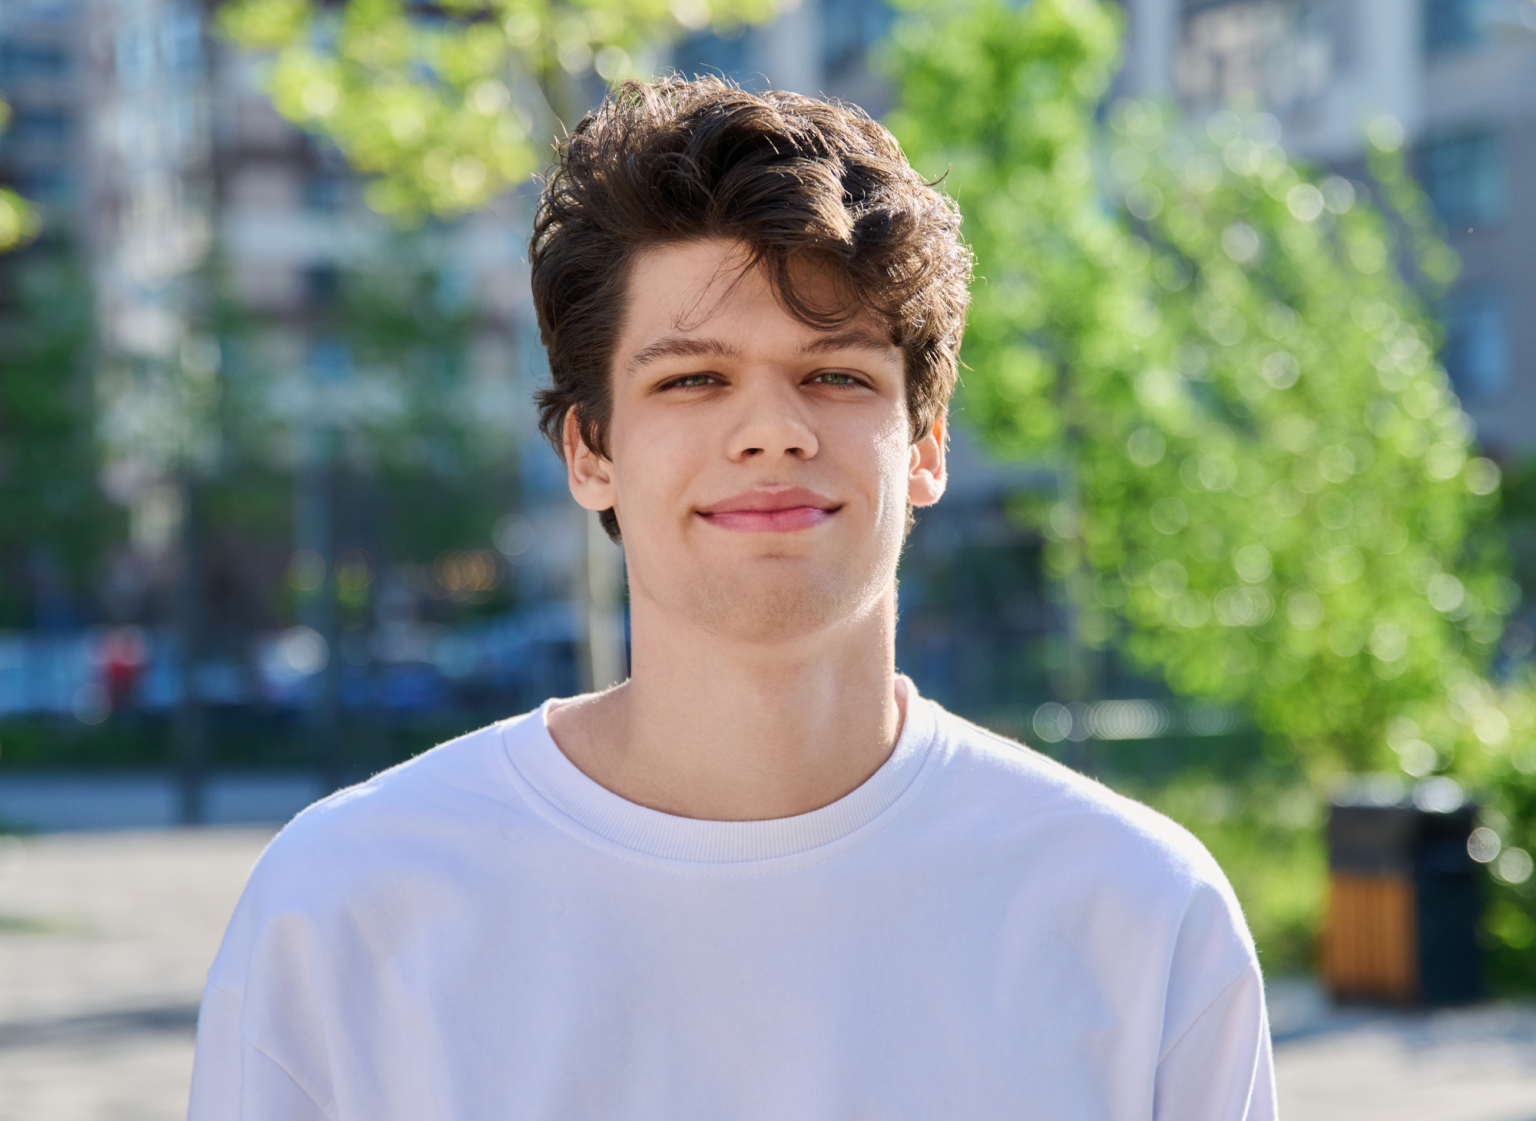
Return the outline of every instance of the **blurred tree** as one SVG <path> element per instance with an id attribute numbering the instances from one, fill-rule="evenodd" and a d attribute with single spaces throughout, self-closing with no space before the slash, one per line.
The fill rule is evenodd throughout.
<path id="1" fill-rule="evenodd" d="M 343 482 L 372 480 L 390 495 L 376 527 L 392 561 L 429 565 L 444 547 L 488 548 L 490 526 L 505 512 L 508 490 L 515 490 L 515 451 L 508 439 L 518 407 L 511 379 L 487 379 L 472 357 L 480 313 L 455 271 L 445 267 L 442 247 L 428 230 L 386 235 L 367 255 L 336 269 L 326 282 L 328 295 L 310 310 L 308 350 L 297 362 L 282 340 L 264 337 L 235 306 L 221 308 L 220 327 L 230 353 L 222 420 L 228 456 L 249 470 L 301 462 L 320 442 Z M 277 529 L 284 541 L 289 527 Z"/>
<path id="2" fill-rule="evenodd" d="M 98 559 L 108 526 L 95 482 L 95 460 L 89 423 L 80 421 L 92 413 L 81 378 L 90 343 L 88 290 L 64 245 L 50 245 L 6 261 L 0 280 L 0 473 L 0 627 L 67 621 L 76 586 Z M 18 249 L 36 237 L 41 227 L 35 211 L 16 192 L 0 186 L 0 253 Z M 0 99 L 0 133 L 9 122 L 10 107 Z"/>
<path id="3" fill-rule="evenodd" d="M 554 131 L 587 108 L 579 83 L 590 73 L 610 82 L 650 71 L 649 52 L 670 37 L 711 26 L 724 30 L 773 17 L 781 0 L 531 0 L 348 0 L 337 8 L 311 0 L 233 0 L 221 10 L 222 27 L 240 45 L 276 52 L 269 83 L 277 108 L 289 120 L 332 137 L 356 169 L 373 176 L 367 200 L 379 212 L 405 218 L 455 215 L 483 206 L 496 195 L 523 182 L 545 163 Z"/>
<path id="4" fill-rule="evenodd" d="M 1433 235 L 1422 198 L 1400 167 L 1401 126 L 1385 118 L 1371 125 L 1371 187 L 1320 174 L 1287 158 L 1273 117 L 1220 112 L 1199 128 L 1181 128 L 1166 107 L 1135 100 L 1114 105 L 1102 126 L 1095 112 L 1117 64 L 1119 9 L 1092 0 L 975 1 L 917 8 L 898 27 L 886 58 L 901 98 L 889 122 L 919 168 L 946 175 L 980 264 L 958 413 L 1000 451 L 1057 463 L 1061 482 L 1054 500 L 1023 511 L 1048 535 L 1047 564 L 1074 604 L 1076 635 L 1090 648 L 1117 642 L 1181 693 L 1246 702 L 1261 727 L 1297 749 L 1316 775 L 1399 763 L 1413 776 L 1451 767 L 1475 775 L 1533 719 L 1524 691 L 1499 692 L 1481 674 L 1518 594 L 1484 525 L 1497 504 L 1499 468 L 1471 450 L 1471 428 L 1434 360 L 1437 329 L 1396 264 L 1432 294 L 1453 278 L 1456 259 Z"/>
<path id="5" fill-rule="evenodd" d="M 6 260 L 0 275 L 0 627 L 41 626 L 79 623 L 79 593 L 121 525 L 115 524 L 98 488 L 88 369 L 92 338 L 88 289 L 66 249 L 45 245 Z"/>

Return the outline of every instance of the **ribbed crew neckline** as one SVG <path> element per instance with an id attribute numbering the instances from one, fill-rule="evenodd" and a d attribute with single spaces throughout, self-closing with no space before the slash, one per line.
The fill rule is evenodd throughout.
<path id="1" fill-rule="evenodd" d="M 556 698 L 520 719 L 502 726 L 503 743 L 511 765 L 527 786 L 553 810 L 579 828 L 613 844 L 653 858 L 701 864 L 722 864 L 769 860 L 798 855 L 842 839 L 868 825 L 893 807 L 921 773 L 936 741 L 937 723 L 932 704 L 920 696 L 909 678 L 900 677 L 906 699 L 904 724 L 892 753 L 875 773 L 843 798 L 812 812 L 791 817 L 756 821 L 716 821 L 679 817 L 630 802 L 592 780 L 568 759 L 550 735 L 545 719 Z"/>

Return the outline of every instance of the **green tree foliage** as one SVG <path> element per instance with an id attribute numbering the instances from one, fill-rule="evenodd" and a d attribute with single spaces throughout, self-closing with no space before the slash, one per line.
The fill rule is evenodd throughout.
<path id="1" fill-rule="evenodd" d="M 90 342 L 88 289 L 63 247 L 49 246 L 6 260 L 0 279 L 0 483 L 0 627 L 35 622 L 40 599 L 67 599 L 95 560 L 107 536 L 105 512 L 95 484 L 95 462 L 89 425 L 80 419 L 94 413 L 82 383 Z M 37 235 L 41 226 L 36 212 L 14 191 L 0 187 L 0 254 L 23 247 Z M 0 99 L 0 132 L 4 132 L 12 110 Z"/>
<path id="2" fill-rule="evenodd" d="M 1481 856 L 1488 857 L 1493 879 L 1483 924 L 1483 943 L 1490 952 L 1490 979 L 1495 990 L 1536 990 L 1536 880 L 1531 873 L 1531 854 L 1536 852 L 1536 751 L 1527 745 L 1493 764 L 1485 778 L 1485 789 L 1490 795 L 1479 811 L 1481 826 L 1489 832 L 1473 841 L 1486 847 Z"/>
<path id="3" fill-rule="evenodd" d="M 430 563 L 446 543 L 461 548 L 488 548 L 488 531 L 515 492 L 517 449 L 507 438 L 521 403 L 515 378 L 495 375 L 475 360 L 476 308 L 454 272 L 443 267 L 443 249 L 426 230 L 387 235 L 368 255 L 337 271 L 330 297 L 311 310 L 311 345 L 297 361 L 282 339 L 265 335 L 233 306 L 222 306 L 216 320 L 230 357 L 224 368 L 220 421 L 228 469 L 254 478 L 322 454 L 339 476 L 390 497 L 370 511 L 337 511 L 338 524 L 368 520 L 385 554 L 397 562 Z M 289 524 L 286 505 L 269 532 L 286 539 Z"/>
<path id="4" fill-rule="evenodd" d="M 380 212 L 409 219 L 425 214 L 452 216 L 484 205 L 493 196 L 528 179 L 547 159 L 553 118 L 568 118 L 583 105 L 577 84 L 594 70 L 603 80 L 619 80 L 649 69 L 643 54 L 657 43 L 685 31 L 713 26 L 722 30 L 772 18 L 775 0 L 444 0 L 428 7 L 399 0 L 349 0 L 337 10 L 312 0 L 232 0 L 220 13 L 224 30 L 239 44 L 275 53 L 269 84 L 277 108 L 288 120 L 331 136 L 357 169 L 373 176 L 367 201 Z"/>
<path id="5" fill-rule="evenodd" d="M 33 250 L 6 261 L 0 280 L 4 293 L 0 319 L 0 628 L 35 623 L 42 600 L 68 600 L 87 577 L 116 529 L 97 487 L 87 363 L 91 344 L 88 289 L 62 250 Z"/>
<path id="6" fill-rule="evenodd" d="M 1518 593 L 1479 528 L 1496 507 L 1499 469 L 1472 451 L 1471 428 L 1434 361 L 1436 327 L 1396 266 L 1405 265 L 1432 291 L 1452 278 L 1455 258 L 1431 234 L 1422 200 L 1396 158 L 1402 130 L 1386 120 L 1374 127 L 1371 194 L 1287 158 L 1273 117 L 1220 112 L 1201 128 L 1182 128 L 1166 107 L 1134 100 L 1114 105 L 1103 128 L 1094 115 L 1115 65 L 1120 23 L 1113 7 L 1083 0 L 978 1 L 918 12 L 900 26 L 888 57 L 902 96 L 891 124 L 919 168 L 946 178 L 961 207 L 981 275 L 966 341 L 962 416 L 1000 450 L 1059 463 L 1063 482 L 1056 501 L 1034 512 L 1050 541 L 1047 561 L 1076 604 L 1078 633 L 1092 646 L 1116 639 L 1182 693 L 1245 701 L 1262 728 L 1294 745 L 1318 772 L 1395 765 L 1392 744 L 1413 774 L 1452 766 L 1475 773 L 1533 719 L 1524 693 L 1499 693 L 1480 675 Z M 1409 246 L 1409 261 L 1392 259 L 1396 242 Z"/>

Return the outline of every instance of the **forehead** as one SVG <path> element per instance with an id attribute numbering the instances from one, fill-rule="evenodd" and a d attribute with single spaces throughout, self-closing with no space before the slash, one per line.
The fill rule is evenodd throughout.
<path id="1" fill-rule="evenodd" d="M 842 328 L 817 328 L 798 319 L 782 305 L 766 267 L 751 267 L 750 250 L 740 242 L 710 239 L 651 247 L 636 254 L 631 266 L 619 344 L 620 352 L 641 349 L 663 335 L 692 335 L 727 330 L 737 335 L 761 332 L 800 339 L 827 334 Z M 838 286 L 826 269 L 809 263 L 791 269 L 796 296 L 813 307 L 836 310 L 840 303 Z M 873 313 L 865 312 L 853 318 L 853 323 L 886 338 L 891 332 Z"/>

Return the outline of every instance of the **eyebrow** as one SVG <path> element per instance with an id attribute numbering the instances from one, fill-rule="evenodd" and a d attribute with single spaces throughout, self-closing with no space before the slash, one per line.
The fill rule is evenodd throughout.
<path id="1" fill-rule="evenodd" d="M 662 339 L 643 348 L 630 358 L 627 364 L 627 372 L 632 374 L 647 365 L 667 358 L 688 357 L 701 358 L 724 357 L 739 357 L 742 350 L 737 346 L 720 339 L 672 337 Z"/>
<path id="2" fill-rule="evenodd" d="M 721 339 L 707 338 L 669 337 L 659 340 L 643 348 L 630 358 L 626 366 L 628 373 L 632 374 L 649 364 L 669 358 L 735 358 L 741 355 L 741 347 Z M 802 355 L 822 354 L 848 350 L 858 350 L 883 353 L 894 347 L 894 343 L 874 331 L 853 329 L 819 337 L 802 345 L 797 352 Z"/>
<path id="3" fill-rule="evenodd" d="M 798 352 L 803 355 L 818 354 L 848 350 L 858 350 L 882 353 L 894 348 L 895 344 L 889 338 L 881 336 L 878 332 L 856 328 L 822 336 L 803 345 Z"/>

